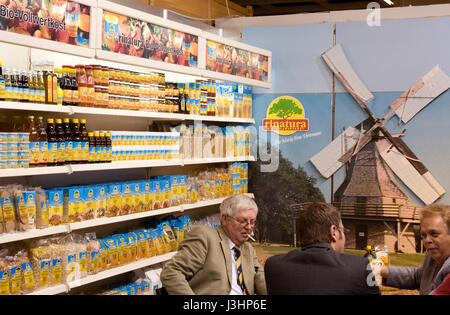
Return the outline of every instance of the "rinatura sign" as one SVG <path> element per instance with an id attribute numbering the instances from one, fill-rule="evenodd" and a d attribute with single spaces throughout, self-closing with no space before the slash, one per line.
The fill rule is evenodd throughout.
<path id="1" fill-rule="evenodd" d="M 263 119 L 263 131 L 272 131 L 282 135 L 290 135 L 298 131 L 309 131 L 309 123 L 308 119 L 305 119 L 305 111 L 300 101 L 293 97 L 289 96 L 281 96 L 272 101 L 267 110 L 266 119 Z"/>

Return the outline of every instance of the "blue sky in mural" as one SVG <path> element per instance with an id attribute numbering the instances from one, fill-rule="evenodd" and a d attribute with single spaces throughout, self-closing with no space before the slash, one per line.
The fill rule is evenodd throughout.
<path id="1" fill-rule="evenodd" d="M 283 156 L 292 162 L 295 167 L 300 166 L 306 171 L 308 175 L 317 179 L 317 184 L 328 201 L 330 200 L 330 181 L 323 178 L 309 161 L 311 157 L 331 142 L 331 94 L 326 93 L 318 94 L 302 94 L 254 94 L 253 98 L 254 106 L 253 115 L 258 128 L 262 125 L 262 121 L 266 116 L 267 109 L 271 102 L 279 96 L 286 95 L 294 97 L 302 103 L 305 111 L 305 118 L 309 119 L 309 130 L 304 132 L 297 132 L 288 136 L 280 136 L 280 149 Z M 392 133 L 400 132 L 406 128 L 406 135 L 402 138 L 412 150 L 424 163 L 431 172 L 444 187 L 450 189 L 450 139 L 449 135 L 450 125 L 450 93 L 446 92 L 434 101 L 405 125 L 394 115 L 386 123 L 387 129 Z M 355 126 L 368 116 L 357 104 L 348 93 L 339 93 L 336 95 L 335 136 L 339 134 L 344 127 Z M 381 117 L 388 112 L 389 105 L 402 93 L 399 92 L 374 93 L 374 99 L 367 104 L 376 117 Z M 346 175 L 343 168 L 335 174 L 334 184 L 336 190 Z M 411 202 L 415 204 L 423 204 L 399 181 L 400 185 L 409 193 Z M 448 193 L 439 202 L 450 203 L 450 197 Z"/>

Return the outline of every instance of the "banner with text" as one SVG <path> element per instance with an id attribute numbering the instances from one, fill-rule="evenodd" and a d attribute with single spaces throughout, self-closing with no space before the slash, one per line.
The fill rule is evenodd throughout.
<path id="1" fill-rule="evenodd" d="M 207 56 L 206 69 L 209 70 L 222 73 L 236 75 L 238 76 L 268 82 L 268 77 L 269 57 L 252 52 L 209 40 L 207 42 Z"/>
<path id="2" fill-rule="evenodd" d="M 9 1 L 0 1 L 0 30 L 46 39 L 58 42 L 87 47 L 89 46 L 90 23 L 90 7 L 75 2 L 63 0 L 11 0 Z"/>
<path id="3" fill-rule="evenodd" d="M 103 10 L 102 28 L 102 50 L 114 52 L 131 56 L 135 56 L 152 60 L 157 61 L 191 67 L 198 67 L 198 36 L 177 31 L 118 14 Z"/>

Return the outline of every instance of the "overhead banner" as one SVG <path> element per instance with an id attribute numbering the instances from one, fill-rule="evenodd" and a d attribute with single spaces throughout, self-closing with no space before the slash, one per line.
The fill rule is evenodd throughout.
<path id="1" fill-rule="evenodd" d="M 198 36 L 177 31 L 157 25 L 138 20 L 133 18 L 103 10 L 102 29 L 102 50 L 114 52 L 131 56 L 134 56 L 167 63 L 191 67 L 198 67 Z"/>
<path id="2" fill-rule="evenodd" d="M 12 0 L 10 1 L 0 1 L 0 30 L 41 38 L 63 43 L 86 47 L 89 47 L 90 19 L 90 7 L 75 2 L 63 0 Z"/>
<path id="3" fill-rule="evenodd" d="M 222 73 L 235 75 L 251 79 L 267 82 L 268 80 L 269 57 L 263 55 L 248 51 L 228 45 L 209 40 L 207 42 L 207 56 L 206 69 L 209 70 Z"/>

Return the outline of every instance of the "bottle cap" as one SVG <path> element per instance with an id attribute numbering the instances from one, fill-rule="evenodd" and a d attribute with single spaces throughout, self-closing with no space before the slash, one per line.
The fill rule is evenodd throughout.
<path id="1" fill-rule="evenodd" d="M 80 122 L 84 124 L 86 123 L 86 119 L 80 119 Z"/>
<path id="2" fill-rule="evenodd" d="M 53 118 L 49 118 L 48 117 L 47 122 L 53 124 L 54 123 L 54 119 Z"/>
<path id="3" fill-rule="evenodd" d="M 56 119 L 56 123 L 58 124 L 62 123 L 62 120 L 60 119 Z"/>

